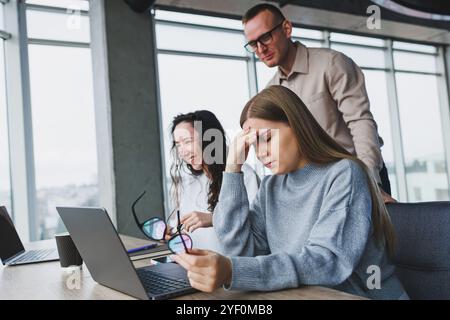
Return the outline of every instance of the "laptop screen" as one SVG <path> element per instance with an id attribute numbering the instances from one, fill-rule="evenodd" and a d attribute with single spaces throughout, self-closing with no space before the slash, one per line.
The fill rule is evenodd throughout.
<path id="1" fill-rule="evenodd" d="M 4 261 L 10 258 L 25 250 L 15 228 L 13 222 L 10 217 L 5 207 L 0 207 L 0 257 L 2 261 Z"/>

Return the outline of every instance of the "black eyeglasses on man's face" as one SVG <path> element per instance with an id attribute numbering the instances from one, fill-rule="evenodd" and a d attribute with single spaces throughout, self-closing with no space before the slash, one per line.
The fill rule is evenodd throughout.
<path id="1" fill-rule="evenodd" d="M 263 34 L 255 40 L 250 41 L 244 46 L 247 51 L 251 53 L 253 53 L 257 51 L 258 47 L 258 42 L 265 46 L 270 44 L 271 43 L 273 39 L 273 34 L 272 36 L 273 31 L 274 31 L 283 24 L 284 20 L 283 20 L 269 31 Z"/>
<path id="2" fill-rule="evenodd" d="M 164 220 L 159 217 L 154 217 L 147 220 L 143 223 L 139 222 L 135 209 L 136 204 L 138 203 L 141 198 L 145 195 L 146 191 L 145 191 L 132 203 L 132 212 L 135 220 L 141 231 L 150 239 L 156 241 L 165 241 L 165 238 L 168 227 L 168 224 Z M 176 254 L 180 253 L 187 252 L 192 248 L 193 243 L 191 238 L 189 235 L 181 233 L 182 226 L 180 222 L 180 213 L 177 209 L 177 231 L 170 239 L 167 243 L 169 248 L 172 252 Z M 174 212 L 167 218 L 169 219 Z"/>

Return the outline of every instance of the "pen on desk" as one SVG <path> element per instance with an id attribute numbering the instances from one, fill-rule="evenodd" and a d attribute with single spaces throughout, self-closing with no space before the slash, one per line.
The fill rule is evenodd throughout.
<path id="1" fill-rule="evenodd" d="M 127 250 L 127 253 L 132 253 L 145 250 L 153 248 L 157 246 L 158 245 L 157 243 L 153 243 L 153 244 L 148 245 Z"/>

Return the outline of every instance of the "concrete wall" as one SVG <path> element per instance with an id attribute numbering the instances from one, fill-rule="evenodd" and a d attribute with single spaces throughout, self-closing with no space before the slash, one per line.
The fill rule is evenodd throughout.
<path id="1" fill-rule="evenodd" d="M 163 170 L 158 107 L 153 22 L 149 14 L 137 14 L 130 10 L 124 1 L 92 0 L 90 9 L 95 98 L 101 204 L 108 209 L 120 233 L 143 237 L 136 226 L 131 213 L 131 204 L 143 190 L 147 190 L 147 195 L 141 202 L 139 207 L 141 221 L 154 215 L 164 216 L 163 183 Z"/>

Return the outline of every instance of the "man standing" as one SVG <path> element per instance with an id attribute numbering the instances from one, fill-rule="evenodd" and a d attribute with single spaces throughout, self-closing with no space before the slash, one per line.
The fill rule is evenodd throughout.
<path id="1" fill-rule="evenodd" d="M 386 169 L 381 155 L 380 144 L 380 139 L 377 132 L 377 125 L 370 111 L 369 101 L 365 87 L 364 76 L 360 68 L 349 58 L 343 54 L 330 49 L 322 48 L 308 48 L 298 42 L 291 41 L 292 25 L 278 8 L 269 4 L 260 4 L 249 9 L 243 18 L 244 32 L 248 42 L 245 47 L 248 51 L 256 54 L 260 60 L 270 67 L 278 67 L 278 71 L 267 85 L 282 85 L 294 91 L 303 101 L 325 131 L 348 151 L 355 155 L 369 167 L 375 179 L 382 189 L 382 194 L 385 202 L 391 202 L 395 201 L 390 195 L 390 185 Z"/>

